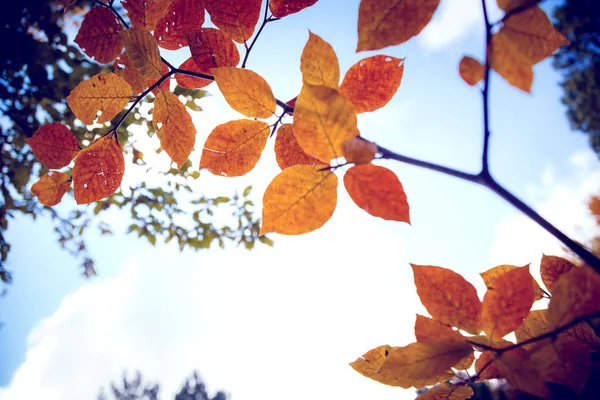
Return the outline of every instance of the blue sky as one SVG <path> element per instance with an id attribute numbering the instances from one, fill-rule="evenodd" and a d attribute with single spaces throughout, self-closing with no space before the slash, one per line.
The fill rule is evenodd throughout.
<path id="1" fill-rule="evenodd" d="M 399 175 L 411 205 L 412 226 L 373 218 L 356 207 L 340 187 L 338 207 L 331 220 L 320 230 L 299 237 L 274 236 L 275 248 L 212 250 L 198 253 L 177 251 L 175 245 L 152 246 L 124 233 L 127 223 L 118 213 L 106 215 L 118 233 L 112 237 L 88 236 L 101 276 L 86 282 L 78 274 L 76 262 L 57 247 L 49 221 L 17 218 L 6 235 L 13 246 L 8 267 L 15 272 L 15 283 L 1 303 L 0 320 L 7 324 L 0 330 L 0 400 L 42 397 L 49 399 L 95 398 L 99 388 L 120 377 L 123 371 L 141 370 L 146 378 L 162 383 L 166 399 L 193 369 L 198 369 L 210 388 L 230 391 L 233 399 L 374 398 L 382 399 L 413 398 L 415 391 L 386 387 L 356 374 L 347 364 L 368 350 L 381 344 L 404 345 L 413 340 L 414 313 L 426 313 L 418 301 L 409 263 L 446 266 L 462 274 L 481 291 L 480 272 L 500 263 L 524 264 L 538 261 L 542 252 L 559 255 L 561 246 L 516 211 L 481 187 L 392 161 L 379 162 Z M 466 85 L 458 75 L 458 62 L 465 53 L 482 59 L 483 28 L 478 0 L 443 0 L 430 26 L 418 37 L 402 45 L 370 53 L 355 54 L 358 1 L 320 0 L 314 7 L 267 25 L 250 57 L 248 67 L 264 76 L 279 99 L 287 100 L 297 95 L 301 86 L 299 59 L 310 30 L 329 42 L 337 52 L 342 74 L 354 63 L 374 53 L 406 58 L 404 77 L 398 93 L 385 108 L 358 116 L 362 135 L 399 153 L 474 172 L 479 168 L 482 139 L 481 91 Z M 585 198 L 600 189 L 600 166 L 582 134 L 571 134 L 560 99 L 559 76 L 547 61 L 536 66 L 531 96 L 509 86 L 493 73 L 491 87 L 492 173 L 500 182 L 564 230 L 585 240 L 586 231 Z M 254 199 L 259 205 L 266 186 L 278 171 L 270 142 L 257 168 L 243 178 L 220 178 L 205 172 L 192 188 L 206 195 L 229 194 L 252 183 Z M 242 116 L 229 109 L 213 83 L 208 89 L 213 94 L 200 102 L 205 111 L 193 115 L 198 132 L 196 150 L 190 158 L 197 167 L 202 144 L 214 126 Z M 124 180 L 133 183 L 146 178 L 141 170 L 129 165 Z M 175 65 L 187 59 L 186 50 L 164 53 Z M 157 147 L 157 140 L 139 132 L 135 138 L 143 145 Z M 169 166 L 164 154 L 149 161 Z M 491 2 L 493 20 L 502 16 Z"/>

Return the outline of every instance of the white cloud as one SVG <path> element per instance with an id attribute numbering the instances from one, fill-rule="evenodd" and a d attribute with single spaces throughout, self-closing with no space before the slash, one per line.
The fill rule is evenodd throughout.
<path id="1" fill-rule="evenodd" d="M 432 20 L 422 32 L 419 36 L 421 45 L 430 50 L 436 51 L 448 46 L 465 37 L 479 27 L 483 27 L 481 7 L 479 0 L 447 0 L 442 1 Z"/>

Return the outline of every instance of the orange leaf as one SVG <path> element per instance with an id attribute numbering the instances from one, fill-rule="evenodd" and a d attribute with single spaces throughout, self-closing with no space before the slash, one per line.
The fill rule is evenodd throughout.
<path id="1" fill-rule="evenodd" d="M 114 69 L 115 73 L 125 80 L 132 88 L 133 92 L 133 95 L 137 95 L 143 92 L 148 86 L 147 79 L 143 77 L 139 71 L 135 68 L 128 57 L 127 53 L 123 53 L 115 60 L 114 65 Z"/>
<path id="2" fill-rule="evenodd" d="M 226 101 L 232 108 L 246 116 L 257 118 L 267 118 L 273 115 L 276 109 L 276 100 L 268 83 L 258 74 L 252 71 L 246 69 L 231 67 L 212 68 L 212 70 L 215 80 Z"/>
<path id="3" fill-rule="evenodd" d="M 269 3 L 270 10 L 273 16 L 279 18 L 285 17 L 285 16 L 296 13 L 302 10 L 315 4 L 318 0 L 271 0 Z"/>
<path id="4" fill-rule="evenodd" d="M 530 6 L 540 1 L 541 0 L 497 0 L 498 7 L 507 12 L 517 8 L 521 8 Z"/>
<path id="5" fill-rule="evenodd" d="M 262 225 L 260 235 L 270 232 L 275 232 L 288 235 L 307 233 L 319 228 L 331 218 L 337 203 L 337 189 L 338 179 L 330 170 L 322 170 L 323 165 L 312 166 L 308 165 L 295 165 L 284 170 L 274 178 L 266 190 L 263 199 Z"/>
<path id="6" fill-rule="evenodd" d="M 373 216 L 380 217 L 384 219 L 410 223 L 409 207 L 405 193 L 401 183 L 395 174 L 387 168 L 370 164 L 356 165 L 350 168 L 344 176 L 344 184 L 348 193 L 354 202 L 361 208 Z"/>
<path id="7" fill-rule="evenodd" d="M 500 338 L 513 331 L 519 327 L 529 312 L 534 301 L 534 289 L 533 278 L 529 272 L 529 266 L 509 270 L 499 276 L 494 282 L 494 288 L 487 290 L 482 303 L 480 322 L 480 327 L 489 337 L 496 338 Z"/>
<path id="8" fill-rule="evenodd" d="M 123 7 L 127 10 L 127 13 L 133 27 L 143 29 L 149 32 L 154 31 L 159 20 L 164 17 L 172 0 L 123 0 L 121 3 Z"/>
<path id="9" fill-rule="evenodd" d="M 282 124 L 278 130 L 274 148 L 277 163 L 282 170 L 294 165 L 301 164 L 306 164 L 310 165 L 323 164 L 319 160 L 306 154 L 298 144 L 294 135 L 292 124 Z"/>
<path id="10" fill-rule="evenodd" d="M 188 35 L 192 34 L 200 30 L 205 21 L 205 16 L 203 0 L 173 0 L 165 17 L 159 20 L 154 31 L 154 35 L 160 47 L 170 50 L 176 50 L 188 45 Z"/>
<path id="11" fill-rule="evenodd" d="M 491 53 L 489 59 L 489 65 L 511 85 L 524 91 L 530 94 L 533 78 L 533 73 L 532 66 L 525 56 L 518 52 L 506 35 L 501 35 L 497 34 L 492 35 L 491 42 Z"/>
<path id="12" fill-rule="evenodd" d="M 389 371 L 379 369 L 389 354 L 394 348 L 388 345 L 383 345 L 371 350 L 370 350 L 355 361 L 349 364 L 352 368 L 364 376 L 386 385 L 395 386 L 402 386 L 401 382 L 396 379 Z"/>
<path id="13" fill-rule="evenodd" d="M 358 164 L 368 164 L 374 159 L 379 147 L 375 143 L 356 137 L 354 137 L 345 141 L 342 145 L 342 153 L 347 162 Z"/>
<path id="14" fill-rule="evenodd" d="M 33 184 L 31 188 L 31 193 L 37 197 L 41 204 L 48 206 L 53 206 L 59 203 L 64 195 L 70 188 L 71 184 L 70 179 L 66 174 L 56 171 L 50 171 L 42 176 L 39 181 Z"/>
<path id="15" fill-rule="evenodd" d="M 501 379 L 502 377 L 500 370 L 495 366 L 493 362 L 497 356 L 495 352 L 491 351 L 483 351 L 479 357 L 475 362 L 475 370 L 481 379 Z"/>
<path id="16" fill-rule="evenodd" d="M 156 96 L 159 92 L 164 91 L 169 91 L 170 89 L 170 81 L 167 77 L 167 79 L 163 80 L 159 86 L 152 89 L 152 93 Z M 167 74 L 169 71 L 169 67 L 165 64 L 161 62 L 161 77 L 158 79 L 147 79 L 147 85 L 149 86 L 153 86 L 162 76 Z"/>
<path id="17" fill-rule="evenodd" d="M 416 399 L 419 400 L 464 400 L 472 397 L 474 393 L 472 388 L 464 384 L 455 384 L 445 383 L 440 386 L 428 389 L 425 393 L 420 394 Z"/>
<path id="18" fill-rule="evenodd" d="M 67 166 L 79 151 L 79 144 L 75 136 L 70 129 L 59 123 L 50 123 L 42 126 L 36 131 L 32 138 L 25 139 L 32 149 L 35 156 L 46 168 L 58 169 Z"/>
<path id="19" fill-rule="evenodd" d="M 436 340 L 438 341 L 418 342 L 412 343 L 407 346 L 394 348 L 384 362 L 380 369 L 389 371 L 394 378 L 398 379 L 402 387 L 407 388 L 413 386 L 418 388 L 438 382 L 447 380 L 448 373 L 453 366 L 473 352 L 472 347 L 464 341 L 448 340 Z"/>
<path id="20" fill-rule="evenodd" d="M 192 89 L 202 88 L 208 86 L 212 81 L 207 79 L 199 78 L 182 74 L 175 74 L 175 78 L 178 85 L 185 88 Z M 193 72 L 202 73 L 207 73 L 200 70 L 191 56 L 183 63 L 178 67 L 181 69 Z"/>
<path id="21" fill-rule="evenodd" d="M 107 197 L 114 193 L 120 186 L 124 172 L 124 158 L 121 148 L 113 134 L 100 138 L 94 141 L 87 147 L 80 152 L 76 159 L 72 172 L 72 176 L 74 188 L 74 196 L 77 204 L 87 204 Z"/>
<path id="22" fill-rule="evenodd" d="M 543 255 L 540 264 L 540 272 L 542 280 L 548 291 L 552 293 L 555 284 L 561 276 L 576 267 L 572 262 L 561 257 Z"/>
<path id="23" fill-rule="evenodd" d="M 69 106 L 77 118 L 87 125 L 95 123 L 103 123 L 109 121 L 119 113 L 130 100 L 132 93 L 132 88 L 124 79 L 113 73 L 101 73 L 81 82 L 74 88 L 66 99 Z M 102 112 L 100 116 L 97 116 L 98 112 Z"/>
<path id="24" fill-rule="evenodd" d="M 330 44 L 317 35 L 309 31 L 309 39 L 304 48 L 301 57 L 300 70 L 301 70 L 304 84 L 318 85 L 322 85 L 337 89 L 340 75 L 338 59 L 334 50 Z"/>
<path id="25" fill-rule="evenodd" d="M 388 103 L 399 88 L 402 78 L 404 70 L 404 59 L 397 58 L 383 55 L 379 55 L 366 58 L 353 65 L 347 72 L 340 87 L 340 91 L 352 102 L 358 113 L 373 111 L 382 107 Z M 377 85 L 372 83 L 377 81 Z"/>
<path id="26" fill-rule="evenodd" d="M 164 91 L 157 94 L 154 102 L 153 121 L 153 125 L 156 130 L 162 147 L 176 164 L 181 168 L 182 164 L 186 162 L 194 146 L 196 130 L 192 122 L 191 117 L 185 106 L 175 94 Z"/>
<path id="27" fill-rule="evenodd" d="M 381 49 L 387 46 L 401 44 L 420 33 L 423 28 L 428 24 L 439 4 L 439 0 L 361 0 L 359 9 L 358 28 L 358 42 L 357 51 L 374 50 Z"/>
<path id="28" fill-rule="evenodd" d="M 461 60 L 459 66 L 459 73 L 461 77 L 468 85 L 473 86 L 480 81 L 484 79 L 485 67 L 477 60 L 469 56 L 464 56 Z"/>
<path id="29" fill-rule="evenodd" d="M 600 312 L 600 275 L 587 266 L 582 268 L 574 268 L 562 275 L 558 281 L 554 286 L 551 300 L 548 309 L 548 319 L 552 327 L 558 328 L 565 325 L 580 317 L 591 314 Z"/>
<path id="30" fill-rule="evenodd" d="M 413 270 L 415 283 L 420 300 L 432 317 L 441 322 L 458 328 L 473 334 L 479 333 L 478 318 L 481 307 L 475 288 L 460 275 L 451 270 L 435 266 L 421 266 L 411 264 Z"/>
<path id="31" fill-rule="evenodd" d="M 293 125 L 294 133 L 299 144 L 306 153 L 326 162 L 341 156 L 342 152 L 341 146 L 348 139 L 357 136 L 357 121 L 355 109 L 351 102 L 335 89 L 324 86 L 314 86 L 304 84 L 295 106 Z"/>
<path id="32" fill-rule="evenodd" d="M 119 34 L 123 29 L 116 16 L 107 8 L 98 6 L 91 9 L 85 16 L 78 33 L 74 40 L 85 53 L 87 55 L 100 63 L 107 63 L 113 60 L 120 54 L 123 47 L 122 39 Z"/>
<path id="33" fill-rule="evenodd" d="M 480 274 L 483 279 L 487 289 L 495 289 L 495 280 L 506 272 L 520 267 L 509 265 L 499 265 L 488 270 Z M 533 280 L 534 292 L 534 300 L 536 301 L 542 299 L 544 294 L 543 290 L 541 288 L 535 279 Z"/>
<path id="34" fill-rule="evenodd" d="M 225 32 L 235 41 L 239 43 L 243 43 L 253 35 L 255 27 L 260 17 L 261 0 L 204 0 L 204 4 L 211 18 L 211 22 L 218 28 Z"/>
<path id="35" fill-rule="evenodd" d="M 208 137 L 203 149 L 200 164 L 201 169 L 206 168 L 215 175 L 232 176 L 242 176 L 252 170 L 258 161 L 265 147 L 270 131 L 268 124 L 262 121 L 246 120 L 235 120 L 217 126 Z"/>
<path id="36" fill-rule="evenodd" d="M 221 31 L 213 28 L 203 28 L 188 38 L 191 54 L 197 66 L 202 73 L 211 74 L 210 69 L 220 67 L 234 67 L 239 63 L 240 59 L 239 53 L 235 44 L 228 35 Z"/>
<path id="37" fill-rule="evenodd" d="M 416 340 L 420 342 L 443 340 L 455 340 L 464 342 L 467 339 L 457 331 L 453 330 L 451 327 L 440 322 L 420 315 L 417 315 L 414 328 Z M 474 358 L 473 351 L 469 355 L 459 361 L 453 368 L 462 369 L 468 369 L 473 364 Z"/>
<path id="38" fill-rule="evenodd" d="M 162 63 L 160 54 L 156 40 L 151 33 L 139 28 L 129 28 L 121 33 L 128 57 L 135 68 L 138 69 L 141 75 L 148 79 L 159 79 L 161 76 Z"/>
<path id="39" fill-rule="evenodd" d="M 544 380 L 539 373 L 536 367 L 532 362 L 528 353 L 520 347 L 513 350 L 506 351 L 499 355 L 494 361 L 494 366 L 500 371 L 500 375 L 508 381 L 513 386 L 518 389 L 542 398 L 550 398 L 550 392 Z"/>

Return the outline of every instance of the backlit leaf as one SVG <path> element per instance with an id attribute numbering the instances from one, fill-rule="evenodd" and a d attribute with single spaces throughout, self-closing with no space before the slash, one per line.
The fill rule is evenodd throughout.
<path id="1" fill-rule="evenodd" d="M 178 85 L 185 88 L 192 89 L 202 88 L 207 86 L 214 81 L 176 73 L 175 76 Z M 200 70 L 191 56 L 179 66 L 179 69 L 200 73 L 207 73 Z"/>
<path id="2" fill-rule="evenodd" d="M 76 158 L 72 172 L 75 199 L 78 204 L 86 204 L 106 198 L 115 192 L 120 187 L 124 172 L 124 157 L 120 146 L 113 135 L 108 135 L 92 142 L 89 146 L 82 150 Z"/>
<path id="3" fill-rule="evenodd" d="M 542 280 L 548 291 L 552 293 L 556 283 L 561 276 L 577 266 L 568 260 L 561 257 L 543 255 L 540 264 L 540 272 Z"/>
<path id="4" fill-rule="evenodd" d="M 383 55 L 379 55 L 366 58 L 353 65 L 346 73 L 339 90 L 353 103 L 358 113 L 373 111 L 382 107 L 390 101 L 399 88 L 402 78 L 404 70 L 404 59 L 397 58 Z M 377 85 L 372 83 L 377 81 Z"/>
<path id="5" fill-rule="evenodd" d="M 160 47 L 170 50 L 176 50 L 188 45 L 188 35 L 192 34 L 200 30 L 205 21 L 205 13 L 203 0 L 173 0 L 170 5 L 167 14 L 157 23 L 154 35 Z"/>
<path id="6" fill-rule="evenodd" d="M 107 63 L 115 59 L 121 52 L 123 45 L 120 33 L 123 28 L 115 15 L 108 9 L 104 7 L 97 6 L 92 8 L 85 16 L 80 28 L 74 40 L 85 53 L 87 55 L 100 63 Z"/>
<path id="7" fill-rule="evenodd" d="M 468 85 L 472 86 L 476 84 L 480 81 L 484 79 L 484 75 L 485 67 L 477 60 L 472 57 L 468 56 L 464 56 L 461 60 L 459 66 L 459 73 L 461 77 Z"/>
<path id="8" fill-rule="evenodd" d="M 163 80 L 159 86 L 152 89 L 152 93 L 156 96 L 160 91 L 169 91 L 170 89 L 170 81 L 168 78 Z M 161 62 L 161 77 L 158 79 L 147 79 L 147 85 L 149 86 L 153 86 L 162 76 L 167 74 L 169 72 L 169 68 L 166 64 Z"/>
<path id="9" fill-rule="evenodd" d="M 141 75 L 148 79 L 157 79 L 161 77 L 162 62 L 157 43 L 152 34 L 142 29 L 136 28 L 129 28 L 121 33 L 128 57 L 135 68 L 138 69 Z"/>
<path id="10" fill-rule="evenodd" d="M 506 35 L 493 34 L 491 41 L 491 51 L 489 59 L 490 67 L 496 71 L 500 75 L 511 85 L 528 93 L 531 91 L 533 76 L 532 65 L 526 57 L 516 50 L 512 43 Z"/>
<path id="11" fill-rule="evenodd" d="M 101 73 L 81 82 L 74 88 L 66 99 L 69 106 L 73 112 L 84 124 L 89 125 L 95 123 L 97 118 L 97 123 L 103 123 L 109 121 L 119 113 L 130 100 L 132 93 L 132 88 L 124 79 L 113 73 Z M 97 116 L 100 111 L 101 115 Z"/>
<path id="12" fill-rule="evenodd" d="M 317 35 L 309 31 L 309 39 L 304 48 L 301 56 L 300 69 L 302 73 L 303 83 L 313 85 L 322 85 L 334 88 L 338 88 L 340 73 L 338 60 L 335 52 L 332 46 Z"/>
<path id="13" fill-rule="evenodd" d="M 31 138 L 26 139 L 26 141 L 32 149 L 35 156 L 46 168 L 59 169 L 68 165 L 79 151 L 79 144 L 76 137 L 69 128 L 59 123 L 50 123 L 41 126 Z"/>
<path id="14" fill-rule="evenodd" d="M 70 179 L 66 174 L 56 171 L 50 171 L 42 176 L 37 182 L 32 185 L 31 189 L 31 193 L 37 197 L 40 203 L 46 206 L 53 206 L 59 203 L 64 195 L 70 188 L 71 184 Z"/>
<path id="15" fill-rule="evenodd" d="M 347 162 L 358 164 L 368 164 L 374 159 L 379 147 L 375 143 L 362 139 L 358 137 L 354 137 L 345 141 L 342 145 L 342 153 Z"/>
<path id="16" fill-rule="evenodd" d="M 548 319 L 551 325 L 556 328 L 563 326 L 580 317 L 591 314 L 600 312 L 600 275 L 587 266 L 582 268 L 574 268 L 562 275 L 554 286 L 551 300 L 548 309 Z"/>
<path id="17" fill-rule="evenodd" d="M 189 36 L 189 44 L 192 57 L 199 69 L 201 73 L 211 74 L 211 69 L 219 67 L 234 67 L 239 63 L 240 59 L 239 53 L 235 44 L 228 35 L 221 31 L 213 28 L 203 28 L 194 34 Z"/>
<path id="18" fill-rule="evenodd" d="M 277 163 L 282 170 L 294 165 L 301 164 L 306 164 L 310 165 L 323 164 L 319 160 L 306 154 L 299 145 L 294 135 L 292 124 L 283 124 L 278 128 L 274 149 Z"/>
<path id="19" fill-rule="evenodd" d="M 305 84 L 297 100 L 294 111 L 293 130 L 299 144 L 306 153 L 326 162 L 342 156 L 341 146 L 345 141 L 357 135 L 357 123 L 356 112 L 351 102 L 335 89 L 324 86 L 314 86 Z"/>
<path id="20" fill-rule="evenodd" d="M 215 80 L 226 101 L 232 108 L 246 116 L 257 118 L 267 118 L 273 115 L 276 109 L 276 100 L 268 83 L 258 74 L 252 71 L 246 69 L 231 67 L 212 68 L 212 70 Z"/>
<path id="21" fill-rule="evenodd" d="M 395 174 L 387 168 L 370 164 L 356 165 L 350 168 L 344 176 L 344 184 L 348 193 L 354 202 L 361 208 L 373 216 L 380 217 L 384 219 L 410 223 L 409 207 L 405 193 L 401 183 Z"/>
<path id="22" fill-rule="evenodd" d="M 402 386 L 401 382 L 395 378 L 389 371 L 379 369 L 389 354 L 394 348 L 394 347 L 387 345 L 383 345 L 371 350 L 370 350 L 355 361 L 349 364 L 352 368 L 364 376 L 386 385 L 393 386 Z"/>
<path id="23" fill-rule="evenodd" d="M 475 288 L 460 275 L 451 270 L 435 266 L 420 266 L 411 264 L 413 270 L 415 283 L 419 297 L 422 303 L 433 318 L 443 323 L 466 331 L 473 334 L 479 333 L 478 318 L 481 307 L 481 303 L 477 296 Z"/>
<path id="24" fill-rule="evenodd" d="M 274 17 L 281 18 L 288 15 L 296 13 L 302 10 L 315 4 L 318 0 L 271 0 L 269 3 L 270 11 Z"/>
<path id="25" fill-rule="evenodd" d="M 419 342 L 443 340 L 449 340 L 466 341 L 465 337 L 461 335 L 458 331 L 453 330 L 451 327 L 440 322 L 420 315 L 417 315 L 414 328 L 416 340 Z M 469 355 L 459 361 L 453 368 L 462 369 L 467 369 L 474 363 L 474 355 L 472 351 Z"/>
<path id="26" fill-rule="evenodd" d="M 513 386 L 518 389 L 536 396 L 544 398 L 550 397 L 550 392 L 544 380 L 531 360 L 529 354 L 521 348 L 517 348 L 513 350 L 504 352 L 495 359 L 494 364 L 500 372 L 500 375 L 508 381 Z"/>
<path id="27" fill-rule="evenodd" d="M 265 147 L 270 131 L 268 124 L 262 121 L 246 120 L 235 120 L 217 126 L 208 137 L 203 149 L 200 164 L 201 169 L 207 169 L 216 175 L 231 176 L 241 176 L 252 170 L 258 161 Z"/>
<path id="28" fill-rule="evenodd" d="M 520 343 L 531 338 L 539 336 L 552 330 L 547 320 L 547 309 L 541 310 L 532 310 L 527 316 L 519 327 L 515 332 L 515 335 L 518 343 Z M 529 345 L 524 345 L 525 349 Z"/>
<path id="29" fill-rule="evenodd" d="M 376 50 L 389 46 L 403 43 L 420 33 L 424 27 L 428 24 L 439 4 L 439 0 L 361 0 L 359 9 L 358 28 L 358 42 L 357 51 Z"/>
<path id="30" fill-rule="evenodd" d="M 451 384 L 445 383 L 440 386 L 428 389 L 425 393 L 420 394 L 417 398 L 419 400 L 463 400 L 471 398 L 474 394 L 473 389 L 467 385 L 461 384 Z"/>
<path id="31" fill-rule="evenodd" d="M 487 289 L 495 289 L 495 282 L 498 277 L 502 275 L 506 272 L 520 267 L 509 265 L 499 265 L 488 270 L 480 274 L 483 279 Z M 535 279 L 533 281 L 535 301 L 539 300 L 543 298 L 544 293 Z"/>
<path id="32" fill-rule="evenodd" d="M 211 22 L 218 28 L 225 32 L 235 41 L 239 43 L 243 43 L 253 35 L 255 27 L 260 17 L 261 0 L 204 0 L 204 4 L 211 18 Z"/>
<path id="33" fill-rule="evenodd" d="M 497 356 L 496 352 L 490 351 L 483 351 L 479 357 L 475 362 L 475 370 L 481 379 L 501 379 L 502 377 L 500 370 L 495 366 L 493 362 Z"/>
<path id="34" fill-rule="evenodd" d="M 529 266 L 509 270 L 499 276 L 494 280 L 492 289 L 488 289 L 484 297 L 481 310 L 480 325 L 481 329 L 489 336 L 493 338 L 500 338 L 513 331 L 519 327 L 528 314 L 534 301 L 534 289 L 533 278 L 529 272 Z"/>
<path id="35" fill-rule="evenodd" d="M 157 94 L 154 104 L 153 119 L 153 125 L 159 139 L 161 146 L 178 166 L 179 169 L 187 160 L 194 146 L 195 140 L 196 130 L 192 122 L 191 117 L 184 104 L 173 93 L 164 91 Z"/>
<path id="36" fill-rule="evenodd" d="M 473 352 L 472 348 L 468 343 L 454 340 L 437 340 L 439 341 L 416 342 L 403 347 L 397 347 L 390 351 L 389 355 L 381 367 L 381 370 L 388 370 L 401 384 L 401 386 L 407 388 L 413 386 L 419 388 L 440 381 L 446 380 L 449 369 Z"/>
<path id="37" fill-rule="evenodd" d="M 498 7 L 505 11 L 509 11 L 518 8 L 530 6 L 539 2 L 539 0 L 497 0 Z"/>
<path id="38" fill-rule="evenodd" d="M 283 234 L 300 234 L 310 232 L 320 227 L 331 218 L 337 203 L 337 188 L 338 180 L 335 174 L 328 170 L 322 170 L 323 165 L 312 166 L 308 165 L 295 165 L 284 170 L 274 178 L 266 190 L 263 199 L 262 224 L 260 234 L 275 232 Z"/>
<path id="39" fill-rule="evenodd" d="M 143 92 L 148 86 L 147 79 L 142 76 L 138 69 L 134 67 L 129 58 L 127 53 L 123 53 L 115 60 L 114 65 L 114 69 L 115 73 L 125 80 L 132 88 L 133 92 L 133 95 L 137 95 Z"/>
<path id="40" fill-rule="evenodd" d="M 123 7 L 127 10 L 127 14 L 133 27 L 143 29 L 149 32 L 154 31 L 157 23 L 160 19 L 164 17 L 172 0 L 123 0 L 121 3 Z"/>

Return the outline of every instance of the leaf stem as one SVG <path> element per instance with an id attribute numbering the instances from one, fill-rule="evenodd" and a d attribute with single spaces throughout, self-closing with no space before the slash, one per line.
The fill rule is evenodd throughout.
<path id="1" fill-rule="evenodd" d="M 265 11 L 263 16 L 263 20 L 259 29 L 253 39 L 249 47 L 246 47 L 246 50 L 244 58 L 242 64 L 241 68 L 246 68 L 246 64 L 251 51 L 261 33 L 263 29 L 267 23 L 272 21 L 274 19 L 271 19 L 268 15 L 269 8 L 270 4 L 270 0 L 267 0 L 265 7 Z"/>

